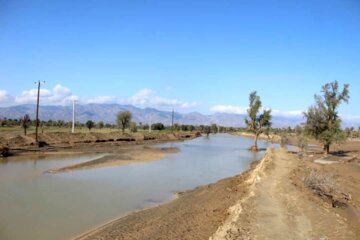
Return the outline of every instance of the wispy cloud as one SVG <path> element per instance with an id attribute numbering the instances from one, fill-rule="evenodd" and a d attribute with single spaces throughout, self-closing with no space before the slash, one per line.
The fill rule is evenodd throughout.
<path id="1" fill-rule="evenodd" d="M 221 113 L 242 114 L 246 114 L 247 112 L 247 107 L 242 106 L 228 105 L 214 105 L 214 106 L 210 108 L 210 112 Z M 303 115 L 303 111 L 299 110 L 289 111 L 283 111 L 274 109 L 273 108 L 272 113 L 274 116 L 293 117 L 300 117 Z"/>
<path id="2" fill-rule="evenodd" d="M 166 108 L 171 107 L 180 108 L 184 109 L 191 108 L 198 106 L 199 105 L 195 102 L 186 102 L 175 99 L 164 98 L 157 95 L 156 92 L 150 89 L 142 89 L 129 98 L 130 99 L 123 100 L 123 102 L 134 105 L 138 106 L 147 107 L 155 107 Z"/>
<path id="3" fill-rule="evenodd" d="M 89 103 L 100 104 L 116 103 L 118 102 L 118 98 L 114 96 L 95 96 L 97 97 L 87 98 L 83 98 L 78 101 L 83 104 L 91 104 Z"/>
<path id="4" fill-rule="evenodd" d="M 246 114 L 247 108 L 241 106 L 225 105 L 216 105 L 212 107 L 211 106 L 210 111 L 218 113 L 224 113 L 241 114 Z"/>
<path id="5" fill-rule="evenodd" d="M 77 99 L 76 98 L 69 89 L 58 84 L 51 90 L 43 88 L 40 91 L 41 99 L 42 103 L 52 105 L 64 105 L 70 103 L 73 98 Z M 8 94 L 5 90 L 0 90 L 0 105 L 3 106 L 15 105 L 22 104 L 35 103 L 37 98 L 37 89 L 29 89 L 31 90 L 26 90 L 22 92 L 16 96 L 12 96 Z"/>

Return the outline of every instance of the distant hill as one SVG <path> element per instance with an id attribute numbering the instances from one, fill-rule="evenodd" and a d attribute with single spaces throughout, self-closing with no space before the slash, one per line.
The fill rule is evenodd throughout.
<path id="1" fill-rule="evenodd" d="M 171 111 L 163 111 L 152 108 L 139 108 L 131 105 L 109 104 L 89 104 L 85 105 L 76 105 L 76 121 L 85 122 L 88 120 L 98 121 L 102 121 L 106 123 L 115 123 L 116 114 L 120 111 L 129 110 L 133 115 L 133 120 L 138 123 L 141 122 L 145 124 L 150 122 L 150 117 L 152 123 L 157 122 L 161 122 L 167 125 L 171 124 Z M 245 115 L 222 113 L 217 113 L 209 115 L 205 115 L 198 112 L 193 112 L 184 114 L 176 112 L 174 116 L 174 122 L 180 124 L 190 124 L 195 125 L 216 123 L 225 126 L 230 126 L 239 127 L 244 126 L 244 119 Z M 41 106 L 40 111 L 40 120 L 58 120 L 71 121 L 72 117 L 72 106 Z M 36 106 L 27 104 L 28 105 L 22 105 L 0 108 L 0 118 L 20 118 L 25 114 L 29 114 L 32 120 L 35 118 L 35 112 Z M 301 117 L 289 117 L 273 116 L 273 127 L 285 127 L 298 125 L 304 121 Z M 343 125 L 351 125 L 358 126 L 356 123 L 346 123 Z"/>

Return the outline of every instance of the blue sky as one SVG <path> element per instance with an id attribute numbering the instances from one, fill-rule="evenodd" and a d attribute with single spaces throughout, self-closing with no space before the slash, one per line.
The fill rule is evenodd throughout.
<path id="1" fill-rule="evenodd" d="M 299 113 L 313 103 L 313 95 L 320 91 L 321 85 L 334 80 L 350 84 L 351 97 L 350 104 L 341 106 L 341 115 L 349 117 L 360 117 L 360 16 L 360 0 L 281 1 L 257 0 L 239 1 L 64 1 L 0 1 L 0 106 L 34 102 L 34 80 L 46 80 L 42 94 L 44 104 L 68 104 L 73 94 L 83 103 L 96 102 L 116 102 L 169 109 L 173 107 L 183 112 L 199 111 L 207 114 L 215 111 L 242 112 L 248 103 L 248 93 L 257 89 L 265 107 L 270 107 L 280 114 Z"/>

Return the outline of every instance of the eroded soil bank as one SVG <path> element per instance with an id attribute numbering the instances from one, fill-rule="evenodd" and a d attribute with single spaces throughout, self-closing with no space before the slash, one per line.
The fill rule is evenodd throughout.
<path id="1" fill-rule="evenodd" d="M 133 157 L 136 159 L 130 159 L 124 155 L 123 149 L 132 149 L 132 146 L 140 145 L 145 146 L 150 144 L 154 144 L 175 141 L 180 141 L 192 139 L 201 135 L 197 132 L 160 133 L 156 132 L 150 133 L 146 132 L 132 133 L 123 133 L 120 131 L 112 131 L 114 132 L 100 133 L 66 133 L 62 132 L 56 133 L 45 133 L 39 135 L 39 140 L 43 147 L 38 147 L 35 141 L 35 134 L 30 134 L 26 136 L 15 134 L 4 134 L 0 136 L 0 146 L 8 147 L 10 151 L 10 155 L 9 159 L 14 156 L 23 156 L 28 157 L 42 155 L 62 155 L 78 153 L 96 153 L 123 154 L 118 156 L 114 157 L 114 159 L 127 161 L 128 160 L 132 160 L 136 161 L 137 156 Z M 164 152 L 174 152 L 175 150 L 168 149 Z M 114 164 L 115 161 L 111 163 L 105 159 L 106 164 Z M 157 151 L 148 151 L 149 155 Z M 142 156 L 143 159 L 147 157 Z M 110 156 L 106 158 L 109 160 Z"/>
<path id="2" fill-rule="evenodd" d="M 250 170 L 240 175 L 222 180 L 216 183 L 200 187 L 180 194 L 178 198 L 169 203 L 131 214 L 109 223 L 81 236 L 76 239 L 185 239 L 347 239 L 356 239 L 360 234 L 359 216 L 360 202 L 360 166 L 358 161 L 345 162 L 338 166 L 316 164 L 311 157 L 299 159 L 297 155 L 280 148 L 268 150 L 265 157 L 262 161 L 253 164 Z M 334 172 L 344 197 L 334 195 L 332 199 L 315 191 L 304 184 L 304 178 L 308 170 L 316 168 L 326 172 Z M 334 200 L 345 203 L 337 209 L 333 204 Z"/>
<path id="3" fill-rule="evenodd" d="M 339 190 L 347 195 L 337 196 L 332 190 L 322 194 L 304 185 L 304 180 L 308 171 L 315 168 L 322 172 L 329 172 L 333 173 L 336 169 L 330 169 L 326 166 L 315 164 L 309 159 L 299 160 L 297 156 L 289 153 L 282 149 L 273 149 L 268 152 L 268 158 L 264 161 L 265 168 L 259 172 L 256 182 L 249 188 L 245 199 L 242 199 L 230 209 L 230 217 L 216 232 L 211 239 L 331 239 L 358 239 L 360 227 L 358 216 L 353 213 L 359 211 L 360 192 L 358 187 L 353 187 L 355 183 L 360 183 L 360 169 L 359 164 L 354 162 L 341 165 L 336 171 L 336 177 L 339 182 Z M 333 205 L 335 199 L 345 204 L 342 208 L 338 208 Z M 347 198 L 350 194 L 351 199 Z"/>

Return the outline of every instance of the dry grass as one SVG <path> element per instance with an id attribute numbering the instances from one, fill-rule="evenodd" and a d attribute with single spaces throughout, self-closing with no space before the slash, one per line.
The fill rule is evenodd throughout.
<path id="1" fill-rule="evenodd" d="M 306 186 L 311 189 L 318 194 L 322 196 L 331 196 L 339 192 L 338 188 L 338 184 L 336 180 L 336 176 L 332 173 L 330 173 L 322 171 L 315 169 L 309 169 L 309 170 L 305 172 L 305 175 L 303 180 L 305 185 Z"/>

